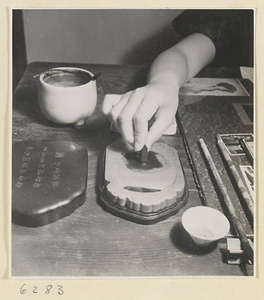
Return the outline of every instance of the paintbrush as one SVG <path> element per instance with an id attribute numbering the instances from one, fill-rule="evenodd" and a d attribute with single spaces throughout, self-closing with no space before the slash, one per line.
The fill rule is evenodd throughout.
<path id="1" fill-rule="evenodd" d="M 226 188 L 215 165 L 208 149 L 203 139 L 199 139 L 199 143 L 202 151 L 204 155 L 205 159 L 214 178 L 218 188 L 221 194 L 227 208 L 230 216 L 230 218 L 239 236 L 241 243 L 241 245 L 248 259 L 249 263 L 253 263 L 253 259 L 254 255 L 253 249 L 249 242 L 245 232 L 239 220 L 234 206 L 230 198 Z"/>
<path id="2" fill-rule="evenodd" d="M 250 212 L 252 217 L 254 217 L 254 203 L 247 189 L 244 184 L 242 179 L 233 162 L 231 157 L 228 152 L 223 141 L 221 139 L 219 135 L 216 136 L 218 145 L 226 164 L 231 175 L 233 179 L 233 181 L 236 186 L 237 190 L 239 193 L 241 197 L 247 205 L 248 209 Z"/>
<path id="3" fill-rule="evenodd" d="M 251 150 L 248 146 L 248 145 L 245 140 L 246 139 L 241 138 L 239 141 L 243 149 L 244 150 L 247 157 L 249 161 L 252 166 L 254 165 L 254 155 Z"/>

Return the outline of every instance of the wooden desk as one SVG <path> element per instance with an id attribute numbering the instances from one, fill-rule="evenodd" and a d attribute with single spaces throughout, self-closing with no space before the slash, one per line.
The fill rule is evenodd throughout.
<path id="1" fill-rule="evenodd" d="M 189 189 L 189 200 L 185 207 L 177 214 L 159 223 L 152 225 L 140 225 L 117 217 L 107 212 L 100 206 L 97 185 L 98 180 L 97 171 L 98 156 L 102 153 L 107 145 L 119 139 L 120 135 L 110 132 L 108 121 L 101 112 L 101 108 L 103 96 L 108 93 L 123 93 L 144 84 L 147 70 L 144 66 L 88 65 L 75 65 L 87 69 L 94 73 L 100 71 L 101 75 L 97 81 L 98 91 L 98 105 L 95 113 L 88 121 L 84 128 L 77 130 L 70 126 L 57 125 L 46 120 L 39 110 L 37 99 L 37 79 L 32 76 L 47 70 L 52 67 L 64 66 L 68 64 L 44 63 L 32 63 L 28 67 L 14 94 L 13 119 L 13 143 L 24 140 L 68 140 L 76 142 L 88 149 L 88 183 L 86 202 L 71 215 L 54 223 L 38 228 L 28 228 L 12 224 L 12 237 L 11 262 L 12 276 L 68 276 L 72 277 L 115 276 L 235 276 L 252 275 L 253 269 L 235 265 L 229 265 L 223 262 L 219 244 L 208 248 L 199 248 L 195 246 L 181 226 L 181 215 L 188 208 L 192 206 L 201 205 L 201 203 L 179 130 L 175 136 L 166 136 L 161 139 L 177 149 L 185 172 Z"/>

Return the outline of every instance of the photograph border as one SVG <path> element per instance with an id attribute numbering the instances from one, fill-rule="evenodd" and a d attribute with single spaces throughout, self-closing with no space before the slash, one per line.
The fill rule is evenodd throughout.
<path id="1" fill-rule="evenodd" d="M 235 299 L 262 299 L 264 286 L 262 270 L 263 261 L 261 251 L 263 244 L 261 237 L 263 222 L 263 206 L 261 199 L 263 186 L 259 185 L 261 178 L 261 168 L 263 161 L 261 154 L 263 139 L 260 133 L 263 126 L 263 105 L 261 101 L 263 92 L 259 86 L 256 87 L 255 96 L 255 114 L 256 118 L 254 139 L 256 147 L 255 153 L 258 160 L 255 164 L 256 181 L 257 185 L 256 192 L 256 208 L 258 212 L 256 221 L 258 231 L 256 232 L 257 244 L 256 252 L 258 261 L 255 278 L 196 278 L 165 278 L 93 279 L 65 279 L 47 278 L 39 280 L 33 278 L 27 279 L 10 279 L 9 266 L 10 228 L 7 224 L 10 219 L 10 203 L 5 199 L 9 199 L 11 178 L 9 167 L 11 163 L 10 151 L 11 147 L 11 138 L 10 101 L 12 93 L 10 89 L 11 77 L 10 41 L 12 36 L 8 13 L 11 8 L 28 8 L 37 6 L 34 1 L 9 1 L 3 0 L 1 4 L 1 39 L 7 43 L 0 51 L 0 56 L 2 68 L 1 77 L 1 92 L 4 104 L 1 108 L 1 121 L 0 132 L 2 144 L 1 159 L 1 177 L 2 205 L 0 210 L 1 230 L 1 236 L 0 249 L 4 263 L 0 267 L 1 272 L 0 293 L 8 299 L 23 299 L 24 283 L 32 290 L 37 286 L 40 290 L 45 291 L 41 294 L 27 294 L 26 299 L 58 299 L 60 295 L 62 299 L 105 299 L 181 299 L 185 300 L 192 299 L 220 299 L 231 297 Z M 238 8 L 256 8 L 256 45 L 260 48 L 264 41 L 261 33 L 264 27 L 263 1 L 245 1 L 241 0 Z M 135 1 L 128 2 L 125 7 L 148 8 L 175 8 L 175 1 L 143 1 L 139 4 Z M 91 1 L 79 1 L 78 6 L 72 1 L 65 1 L 59 5 L 63 8 L 103 8 L 109 7 L 108 1 L 99 1 L 95 3 Z M 237 8 L 237 1 L 216 1 L 210 4 L 210 8 Z M 263 58 L 257 55 L 255 60 L 256 72 L 256 85 L 263 77 Z M 180 8 L 204 8 L 205 3 L 201 1 L 191 2 L 182 1 Z M 37 5 L 41 8 L 57 8 L 59 4 L 52 1 L 39 1 Z M 59 289 L 63 286 L 64 290 L 63 294 L 45 294 L 49 285 L 55 286 Z M 116 1 L 110 8 L 125 8 L 123 1 Z"/>

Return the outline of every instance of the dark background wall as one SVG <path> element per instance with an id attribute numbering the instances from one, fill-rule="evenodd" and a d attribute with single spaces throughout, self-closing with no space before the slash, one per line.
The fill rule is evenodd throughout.
<path id="1" fill-rule="evenodd" d="M 121 64 L 144 64 L 152 62 L 155 56 L 176 42 L 179 38 L 172 27 L 172 20 L 183 11 L 182 10 L 166 9 L 54 9 L 27 9 L 22 11 L 16 10 L 13 11 L 13 25 L 14 65 L 17 74 L 16 82 L 21 75 L 25 64 L 36 61 L 85 63 Z"/>

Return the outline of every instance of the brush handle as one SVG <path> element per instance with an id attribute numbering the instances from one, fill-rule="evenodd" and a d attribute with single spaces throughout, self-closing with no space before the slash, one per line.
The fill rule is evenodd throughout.
<path id="1" fill-rule="evenodd" d="M 254 156 L 251 150 L 248 146 L 246 142 L 245 143 L 245 138 L 244 140 L 243 138 L 239 140 L 240 143 L 242 147 L 245 152 L 248 159 L 252 167 L 254 164 Z"/>
<path id="2" fill-rule="evenodd" d="M 228 152 L 223 141 L 221 139 L 219 135 L 217 135 L 217 142 L 222 154 L 225 161 L 232 176 L 238 190 L 245 203 L 246 203 L 252 217 L 254 216 L 254 203 L 244 184 L 242 179 L 233 162 L 231 157 Z"/>
<path id="3" fill-rule="evenodd" d="M 253 262 L 253 259 L 254 255 L 253 250 L 248 240 L 245 232 L 240 222 L 236 213 L 236 211 L 230 198 L 226 187 L 223 182 L 217 169 L 210 154 L 208 149 L 203 139 L 199 139 L 199 143 L 207 163 L 208 163 L 209 168 L 214 178 L 218 188 L 221 194 L 227 208 L 230 216 L 230 218 L 240 238 L 242 247 L 250 262 Z"/>

